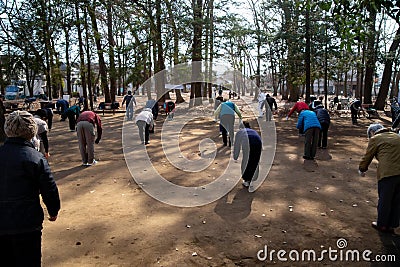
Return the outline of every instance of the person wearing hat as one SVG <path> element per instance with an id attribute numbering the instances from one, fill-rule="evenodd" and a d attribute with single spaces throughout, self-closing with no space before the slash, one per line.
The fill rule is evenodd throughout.
<path id="1" fill-rule="evenodd" d="M 60 207 L 60 200 L 59 193 L 48 163 L 44 156 L 36 150 L 30 140 L 36 135 L 37 127 L 32 115 L 26 111 L 13 111 L 6 119 L 4 128 L 7 138 L 4 144 L 0 148 L 0 217 L 0 257 L 2 266 L 41 266 L 41 246 L 42 226 L 44 218 L 44 214 L 40 199 L 42 199 L 49 215 L 48 220 L 56 221 Z"/>
<path id="2" fill-rule="evenodd" d="M 126 117 L 129 121 L 133 119 L 134 110 L 134 106 L 138 105 L 137 104 L 135 98 L 132 94 L 132 91 L 129 90 L 123 100 L 122 105 L 123 106 L 126 102 Z"/>
<path id="3" fill-rule="evenodd" d="M 359 175 L 364 176 L 374 157 L 378 160 L 377 176 L 378 184 L 378 192 L 377 221 L 371 223 L 371 226 L 378 231 L 386 233 L 394 233 L 394 228 L 399 227 L 400 213 L 400 136 L 379 124 L 372 124 L 368 127 L 367 134 L 369 140 L 365 155 L 362 158 L 359 164 Z"/>
<path id="4" fill-rule="evenodd" d="M 49 153 L 49 149 L 48 134 L 49 129 L 48 125 L 46 121 L 47 117 L 47 113 L 45 109 L 40 109 L 35 112 L 34 119 L 37 125 L 37 133 L 33 139 L 34 144 L 36 149 L 39 151 L 48 159 L 50 155 Z"/>
<path id="5" fill-rule="evenodd" d="M 234 145 L 233 157 L 236 161 L 239 156 L 241 149 L 243 154 L 241 165 L 242 178 L 243 180 L 242 185 L 245 187 L 251 187 L 251 181 L 258 179 L 258 167 L 261 155 L 262 147 L 262 142 L 258 132 L 250 128 L 250 124 L 244 120 L 239 126 L 240 130 L 236 134 Z"/>

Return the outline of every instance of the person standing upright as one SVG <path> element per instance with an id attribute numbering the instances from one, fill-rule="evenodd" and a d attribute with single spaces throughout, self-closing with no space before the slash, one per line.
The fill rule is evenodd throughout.
<path id="1" fill-rule="evenodd" d="M 229 101 L 222 102 L 215 111 L 214 115 L 216 119 L 219 118 L 220 120 L 220 124 L 223 126 L 219 128 L 222 130 L 222 134 L 223 142 L 224 146 L 227 146 L 228 142 L 227 133 L 229 133 L 229 147 L 234 141 L 234 131 L 235 113 L 237 114 L 240 119 L 242 119 L 242 116 L 240 111 L 236 104 L 228 100 Z"/>
<path id="2" fill-rule="evenodd" d="M 318 139 L 319 141 L 319 134 L 321 127 L 320 123 L 315 112 L 308 110 L 302 110 L 299 115 L 297 125 L 297 129 L 303 129 L 305 134 L 304 153 L 303 158 L 307 160 L 314 160 L 316 154 Z"/>
<path id="3" fill-rule="evenodd" d="M 132 94 L 132 91 L 129 90 L 123 100 L 122 105 L 123 106 L 126 102 L 126 117 L 128 121 L 132 120 L 133 119 L 134 107 L 135 106 L 137 105 L 135 98 Z"/>
<path id="4" fill-rule="evenodd" d="M 94 146 L 95 142 L 97 145 L 100 141 L 102 136 L 102 126 L 100 117 L 96 113 L 92 111 L 83 111 L 79 116 L 77 120 L 77 134 L 79 145 L 80 152 L 82 160 L 82 166 L 89 166 L 94 165 L 98 162 L 95 159 Z M 96 134 L 95 127 L 97 131 L 97 138 L 95 139 Z"/>
<path id="5" fill-rule="evenodd" d="M 41 262 L 42 229 L 43 227 L 44 213 L 41 203 L 41 199 L 48 210 L 48 221 L 56 221 L 60 207 L 60 200 L 59 193 L 48 163 L 42 154 L 35 149 L 30 141 L 36 133 L 37 127 L 32 115 L 26 111 L 14 111 L 7 117 L 4 128 L 7 138 L 4 145 L 0 147 L 0 225 L 0 258 L 1 266 L 34 267 L 41 267 Z"/>
<path id="6" fill-rule="evenodd" d="M 275 98 L 271 97 L 268 93 L 266 96 L 266 100 L 264 101 L 269 105 L 265 105 L 266 109 L 266 121 L 271 121 L 273 116 L 273 108 L 275 108 L 275 112 L 278 108 Z"/>
<path id="7" fill-rule="evenodd" d="M 258 103 L 258 107 L 259 115 L 260 119 L 263 115 L 263 108 L 265 104 L 266 97 L 265 93 L 261 90 L 259 93 L 258 98 L 257 96 Z"/>

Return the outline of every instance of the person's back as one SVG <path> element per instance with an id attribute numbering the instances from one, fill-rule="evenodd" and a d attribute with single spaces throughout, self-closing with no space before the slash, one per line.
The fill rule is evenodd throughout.
<path id="1" fill-rule="evenodd" d="M 317 107 L 315 110 L 315 112 L 320 123 L 330 123 L 330 117 L 329 113 L 326 109 L 321 107 Z"/>
<path id="2" fill-rule="evenodd" d="M 321 128 L 321 126 L 316 114 L 315 113 L 315 112 L 308 110 L 303 110 L 302 112 L 301 110 L 298 120 L 297 128 L 299 129 L 302 125 L 303 127 L 304 132 L 308 130 L 307 129 L 315 127 L 320 128 Z"/>

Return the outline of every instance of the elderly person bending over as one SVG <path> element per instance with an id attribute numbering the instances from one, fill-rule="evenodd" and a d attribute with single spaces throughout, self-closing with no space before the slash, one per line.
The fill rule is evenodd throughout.
<path id="1" fill-rule="evenodd" d="M 394 233 L 394 228 L 399 227 L 400 211 L 400 136 L 383 127 L 381 124 L 371 124 L 368 129 L 367 133 L 369 140 L 368 146 L 366 152 L 359 165 L 359 172 L 363 177 L 374 157 L 379 161 L 377 172 L 378 186 L 378 195 L 379 197 L 377 210 L 378 214 L 377 222 L 372 222 L 372 227 L 379 231 L 389 233 Z"/>

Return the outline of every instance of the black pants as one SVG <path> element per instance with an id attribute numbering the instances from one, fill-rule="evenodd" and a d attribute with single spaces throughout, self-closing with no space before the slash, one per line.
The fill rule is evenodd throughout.
<path id="1" fill-rule="evenodd" d="M 242 177 L 244 181 L 251 182 L 252 180 L 256 180 L 258 176 L 258 169 L 262 148 L 262 144 L 260 143 L 258 144 L 249 144 L 248 148 L 243 147 L 243 156 L 241 166 L 242 173 Z"/>
<path id="2" fill-rule="evenodd" d="M 8 235 L 0 236 L 0 265 L 10 267 L 41 267 L 41 231 L 36 231 L 20 234 Z"/>
<path id="3" fill-rule="evenodd" d="M 137 124 L 139 131 L 139 136 L 142 143 L 144 142 L 147 143 L 149 142 L 149 132 L 150 124 L 148 124 L 144 121 L 143 121 L 140 120 L 135 123 Z"/>
<path id="4" fill-rule="evenodd" d="M 321 123 L 321 126 L 322 128 L 319 133 L 318 147 L 326 148 L 327 147 L 328 135 L 329 123 Z"/>
<path id="5" fill-rule="evenodd" d="M 378 181 L 378 191 L 379 197 L 377 209 L 378 215 L 377 222 L 378 226 L 382 226 L 387 227 L 396 228 L 399 226 L 400 212 L 400 176 L 393 176 L 391 177 L 386 177 Z"/>
<path id="6" fill-rule="evenodd" d="M 304 158 L 307 159 L 314 159 L 315 155 L 316 155 L 317 145 L 318 140 L 319 136 L 320 129 L 316 127 L 312 127 L 312 128 L 307 129 L 305 133 L 305 139 L 304 154 Z"/>
<path id="7" fill-rule="evenodd" d="M 68 112 L 67 115 L 69 122 L 69 126 L 70 130 L 75 130 L 76 122 L 76 117 L 75 113 L 72 112 Z"/>
<path id="8" fill-rule="evenodd" d="M 357 123 L 358 114 L 358 110 L 352 109 L 351 108 L 351 113 L 352 123 L 355 124 Z"/>

